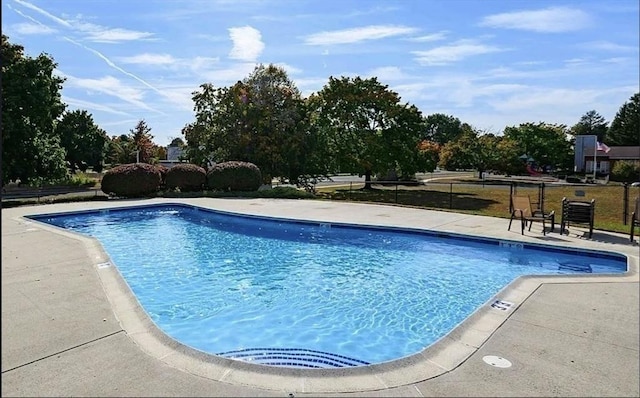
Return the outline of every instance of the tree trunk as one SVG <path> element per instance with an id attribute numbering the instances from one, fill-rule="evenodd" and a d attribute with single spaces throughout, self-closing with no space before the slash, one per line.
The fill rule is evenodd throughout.
<path id="1" fill-rule="evenodd" d="M 365 184 L 364 188 L 365 190 L 369 190 L 372 189 L 371 182 L 371 174 L 372 174 L 371 170 L 366 170 L 364 176 L 365 174 Z"/>

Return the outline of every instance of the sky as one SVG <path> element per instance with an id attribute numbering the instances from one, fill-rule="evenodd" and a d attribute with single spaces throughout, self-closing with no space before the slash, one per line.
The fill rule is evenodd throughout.
<path id="1" fill-rule="evenodd" d="M 452 115 L 482 131 L 500 135 L 506 126 L 542 122 L 573 125 L 588 111 L 595 110 L 610 123 L 621 106 L 640 90 L 639 53 L 639 0 L 522 1 L 518 0 L 61 0 L 3 0 L 2 5 L 2 30 L 12 43 L 22 45 L 30 57 L 44 52 L 55 58 L 57 74 L 66 78 L 61 95 L 69 111 L 84 109 L 92 114 L 95 122 L 111 136 L 129 133 L 142 118 L 146 121 L 157 144 L 168 145 L 173 138 L 182 137 L 181 129 L 195 119 L 191 94 L 206 82 L 218 87 L 229 86 L 249 76 L 257 64 L 275 64 L 282 67 L 305 97 L 322 89 L 331 76 L 374 77 L 400 95 L 402 102 L 416 105 L 425 116 L 436 113 Z"/>

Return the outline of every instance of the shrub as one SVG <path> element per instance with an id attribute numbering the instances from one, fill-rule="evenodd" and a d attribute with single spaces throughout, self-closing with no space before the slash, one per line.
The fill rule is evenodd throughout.
<path id="1" fill-rule="evenodd" d="M 619 161 L 614 164 L 610 174 L 610 179 L 613 181 L 624 182 L 631 183 L 640 180 L 640 162 L 634 161 Z"/>
<path id="2" fill-rule="evenodd" d="M 201 191 L 206 181 L 206 172 L 204 168 L 194 164 L 182 163 L 175 165 L 168 170 L 166 174 L 166 187 L 169 189 L 173 189 L 177 188 L 181 191 Z"/>
<path id="3" fill-rule="evenodd" d="M 161 178 L 160 189 L 164 188 L 166 185 L 166 176 L 169 169 L 165 166 L 160 164 L 155 164 L 153 165 L 160 173 Z"/>
<path id="4" fill-rule="evenodd" d="M 101 185 L 101 189 L 105 194 L 123 197 L 134 197 L 145 196 L 158 191 L 161 183 L 161 173 L 155 166 L 144 163 L 134 163 L 130 164 L 126 164 L 115 167 L 106 172 L 102 179 Z"/>
<path id="5" fill-rule="evenodd" d="M 215 164 L 207 173 L 207 186 L 213 190 L 226 191 L 256 191 L 261 186 L 262 182 L 261 172 L 255 164 L 247 162 L 232 161 Z"/>

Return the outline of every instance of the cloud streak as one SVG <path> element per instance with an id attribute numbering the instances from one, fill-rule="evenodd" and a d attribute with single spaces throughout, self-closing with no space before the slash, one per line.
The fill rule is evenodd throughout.
<path id="1" fill-rule="evenodd" d="M 90 23 L 80 21 L 68 20 L 58 17 L 41 8 L 22 0 L 12 0 L 17 4 L 36 12 L 50 19 L 60 25 L 79 34 L 84 35 L 84 39 L 94 42 L 111 43 L 116 43 L 124 41 L 132 41 L 146 39 L 150 39 L 154 33 L 136 31 L 119 28 L 110 28 Z"/>
<path id="2" fill-rule="evenodd" d="M 118 60 L 123 63 L 130 64 L 153 65 L 168 65 L 175 64 L 178 60 L 172 56 L 168 54 L 158 54 L 144 53 L 133 56 L 125 57 L 119 57 Z"/>
<path id="3" fill-rule="evenodd" d="M 12 30 L 19 34 L 26 35 L 31 35 L 48 34 L 55 33 L 56 30 L 47 26 L 42 24 L 32 23 L 20 23 L 11 26 Z"/>
<path id="4" fill-rule="evenodd" d="M 372 25 L 368 26 L 334 31 L 325 31 L 309 35 L 304 39 L 306 45 L 325 45 L 348 44 L 371 40 L 376 40 L 396 36 L 406 35 L 416 33 L 418 29 L 406 26 L 392 25 Z"/>
<path id="5" fill-rule="evenodd" d="M 504 51 L 503 49 L 493 46 L 482 44 L 468 40 L 461 40 L 450 45 L 442 46 L 425 51 L 413 51 L 412 54 L 416 56 L 415 61 L 424 66 L 429 66 L 446 65 L 473 56 Z"/>
<path id="6" fill-rule="evenodd" d="M 122 116 L 131 116 L 130 114 L 113 108 L 105 105 L 83 100 L 78 99 L 62 95 L 62 101 L 67 104 L 76 107 L 83 109 L 98 111 L 109 113 Z M 108 124 L 102 124 L 102 126 L 106 126 Z"/>
<path id="7" fill-rule="evenodd" d="M 590 25 L 591 20 L 590 16 L 585 12 L 578 9 L 566 7 L 550 7 L 545 9 L 502 13 L 487 16 L 483 18 L 479 25 L 485 27 L 509 29 L 524 30 L 545 33 L 559 33 L 580 30 Z"/>

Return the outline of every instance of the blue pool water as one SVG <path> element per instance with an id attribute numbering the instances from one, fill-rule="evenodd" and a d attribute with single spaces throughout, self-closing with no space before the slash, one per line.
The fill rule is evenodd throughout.
<path id="1" fill-rule="evenodd" d="M 621 273 L 626 271 L 626 257 L 602 253 L 587 253 L 474 239 L 437 236 L 415 231 L 297 222 L 231 215 L 182 205 L 171 205 L 32 217 L 37 220 L 97 238 L 101 243 L 147 313 L 165 333 L 184 344 L 209 353 L 270 365 L 317 367 L 354 366 L 387 361 L 419 352 L 446 334 L 504 287 L 520 275 L 595 273 Z"/>

